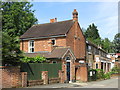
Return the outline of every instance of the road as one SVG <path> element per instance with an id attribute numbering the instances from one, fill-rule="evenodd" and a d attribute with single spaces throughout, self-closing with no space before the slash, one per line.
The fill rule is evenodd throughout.
<path id="1" fill-rule="evenodd" d="M 98 81 L 94 81 L 85 83 L 71 83 L 59 84 L 55 84 L 41 85 L 37 86 L 27 87 L 28 88 L 55 88 L 53 89 L 57 88 L 55 89 L 59 88 L 59 89 L 60 90 L 60 88 L 66 88 L 66 89 L 69 88 L 118 88 L 118 77 L 113 77 L 110 79 Z"/>
<path id="2" fill-rule="evenodd" d="M 79 87 L 76 88 L 118 88 L 118 77 L 116 77 L 109 79 L 100 81 L 96 81 L 85 83 L 87 84 L 82 85 Z"/>

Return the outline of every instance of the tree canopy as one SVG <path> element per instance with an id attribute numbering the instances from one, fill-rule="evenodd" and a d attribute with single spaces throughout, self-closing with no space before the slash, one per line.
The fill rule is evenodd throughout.
<path id="1" fill-rule="evenodd" d="M 91 38 L 93 40 L 100 38 L 99 32 L 98 31 L 97 26 L 93 25 L 95 24 L 93 23 L 90 25 L 89 26 L 86 31 L 85 34 L 86 38 Z"/>
<path id="2" fill-rule="evenodd" d="M 21 57 L 22 57 L 22 52 L 20 50 L 19 37 L 29 29 L 32 25 L 37 23 L 37 20 L 34 15 L 34 10 L 31 9 L 31 8 L 33 5 L 29 2 L 0 2 L 1 3 L 1 7 L 0 8 L 2 11 L 2 60 L 3 64 L 10 64 L 15 65 L 19 62 Z"/>
<path id="3" fill-rule="evenodd" d="M 84 34 L 86 38 L 86 40 L 90 41 L 95 44 L 101 46 L 105 51 L 106 49 L 106 52 L 110 53 L 114 52 L 113 45 L 113 43 L 107 38 L 102 39 L 99 34 L 99 30 L 97 29 L 97 25 L 96 27 L 94 23 L 90 25 L 89 26 L 85 32 Z"/>
<path id="4" fill-rule="evenodd" d="M 118 33 L 114 36 L 114 40 L 113 41 L 115 53 L 120 53 L 120 33 Z"/>

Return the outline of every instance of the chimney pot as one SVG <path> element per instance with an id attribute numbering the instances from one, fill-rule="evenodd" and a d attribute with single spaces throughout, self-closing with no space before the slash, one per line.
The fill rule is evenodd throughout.
<path id="1" fill-rule="evenodd" d="M 52 23 L 57 22 L 57 18 L 53 18 L 55 19 L 50 19 L 50 23 Z"/>
<path id="2" fill-rule="evenodd" d="M 76 9 L 74 9 L 73 13 L 72 11 L 73 16 L 73 20 L 76 21 L 78 21 L 78 13 Z"/>

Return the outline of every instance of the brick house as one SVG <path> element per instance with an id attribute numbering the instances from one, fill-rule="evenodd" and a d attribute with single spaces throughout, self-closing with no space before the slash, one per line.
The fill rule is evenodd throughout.
<path id="1" fill-rule="evenodd" d="M 89 68 L 94 69 L 103 69 L 104 72 L 109 72 L 111 68 L 110 69 L 111 65 L 111 62 L 109 58 L 107 57 L 108 53 L 100 47 L 94 44 L 89 41 L 86 41 L 86 49 L 87 47 L 86 52 L 86 57 Z"/>
<path id="2" fill-rule="evenodd" d="M 110 60 L 111 65 L 111 69 L 116 66 L 119 67 L 120 67 L 120 53 L 108 53 L 107 56 Z"/>
<path id="3" fill-rule="evenodd" d="M 20 49 L 25 52 L 24 53 L 26 56 L 33 57 L 37 55 L 43 56 L 50 60 L 50 62 L 55 63 L 63 62 L 62 63 L 62 70 L 65 72 L 64 77 L 64 81 L 72 81 L 76 80 L 87 81 L 87 68 L 85 63 L 86 61 L 86 43 L 85 38 L 80 27 L 80 25 L 78 22 L 78 13 L 75 8 L 73 12 L 72 11 L 73 19 L 71 20 L 57 22 L 57 18 L 54 19 L 50 19 L 50 23 L 34 25 L 23 34 L 20 38 Z M 81 61 L 84 64 L 80 64 Z"/>

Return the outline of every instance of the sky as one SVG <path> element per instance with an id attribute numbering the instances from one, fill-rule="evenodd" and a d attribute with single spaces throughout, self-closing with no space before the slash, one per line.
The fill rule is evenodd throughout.
<path id="1" fill-rule="evenodd" d="M 48 23 L 50 22 L 50 19 L 57 18 L 57 21 L 61 21 L 68 20 L 72 19 L 72 13 L 74 9 L 77 9 L 78 13 L 78 20 L 81 28 L 83 28 L 87 29 L 90 24 L 94 23 L 97 27 L 99 31 L 99 33 L 102 39 L 107 38 L 108 38 L 112 41 L 113 40 L 116 33 L 118 33 L 118 2 L 111 2 L 89 2 L 75 2 L 68 0 L 70 2 L 54 2 L 54 0 L 51 2 L 35 2 L 31 2 L 33 5 L 32 9 L 35 10 L 35 16 L 38 20 L 38 22 L 39 24 Z"/>

